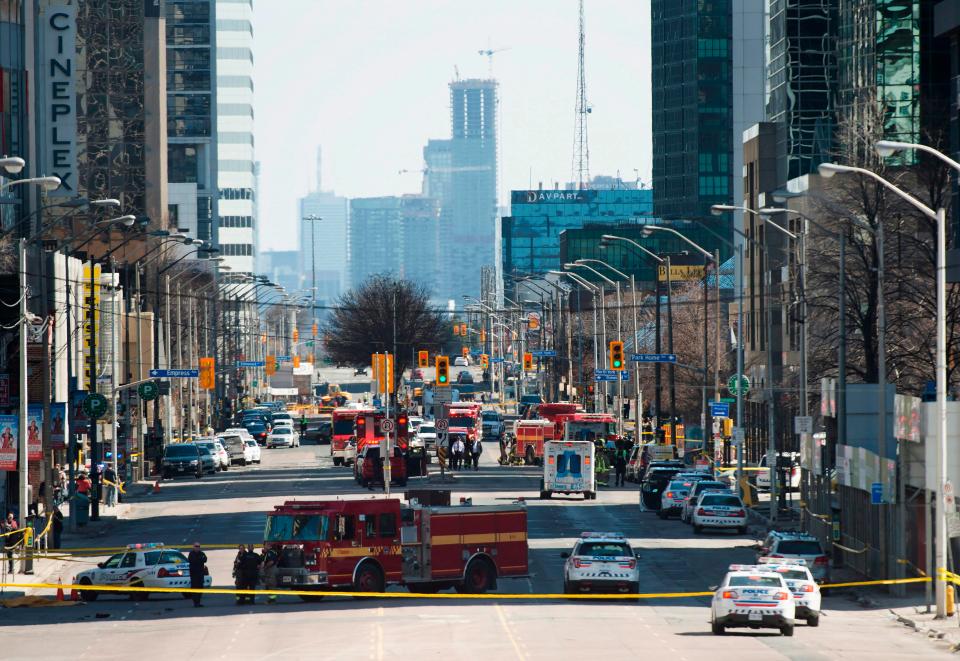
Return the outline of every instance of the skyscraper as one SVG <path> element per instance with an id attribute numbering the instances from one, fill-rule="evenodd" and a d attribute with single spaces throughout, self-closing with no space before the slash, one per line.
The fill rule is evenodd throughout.
<path id="1" fill-rule="evenodd" d="M 323 191 L 318 189 L 301 198 L 299 204 L 300 215 L 299 220 L 300 235 L 299 240 L 300 288 L 312 288 L 315 277 L 318 300 L 332 301 L 350 287 L 348 267 L 349 244 L 348 239 L 348 200 L 330 191 Z"/>
<path id="2" fill-rule="evenodd" d="M 219 225 L 216 237 L 226 264 L 235 272 L 253 272 L 255 267 L 255 201 L 256 195 L 255 180 L 253 124 L 253 63 L 252 0 L 216 0 L 216 84 L 217 172 Z"/>
<path id="3" fill-rule="evenodd" d="M 351 286 L 355 288 L 361 285 L 369 276 L 376 274 L 386 274 L 399 275 L 401 270 L 402 249 L 400 228 L 402 220 L 401 205 L 401 198 L 394 196 L 371 198 L 356 198 L 350 200 L 349 245 L 349 265 Z"/>
<path id="4" fill-rule="evenodd" d="M 496 249 L 497 197 L 497 82 L 490 79 L 469 79 L 450 82 L 451 119 L 449 216 L 444 209 L 445 224 L 442 229 L 446 260 L 446 286 L 438 288 L 438 292 L 452 298 L 465 294 L 475 295 L 479 294 L 481 266 L 494 266 Z"/>
<path id="5" fill-rule="evenodd" d="M 168 205 L 173 226 L 195 238 L 207 241 L 216 241 L 214 220 L 217 216 L 216 100 L 215 62 L 216 58 L 215 33 L 211 28 L 215 24 L 214 5 L 204 0 L 169 0 L 166 4 L 167 130 L 168 135 L 167 166 L 169 185 Z"/>

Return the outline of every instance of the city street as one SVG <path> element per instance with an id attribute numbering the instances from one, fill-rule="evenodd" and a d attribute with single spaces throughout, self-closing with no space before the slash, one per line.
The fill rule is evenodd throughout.
<path id="1" fill-rule="evenodd" d="M 68 652 L 74 659 L 147 657 L 152 658 L 299 658 L 376 659 L 420 656 L 470 659 L 656 656 L 660 658 L 814 659 L 837 658 L 884 659 L 932 657 L 944 651 L 895 622 L 885 611 L 864 609 L 845 596 L 825 597 L 825 615 L 817 629 L 798 626 L 794 638 L 785 638 L 772 631 L 737 630 L 720 638 L 709 633 L 707 599 L 699 598 L 645 600 L 639 603 L 536 601 L 527 602 L 366 600 L 327 598 L 319 603 L 303 603 L 296 597 L 281 596 L 275 605 L 236 606 L 228 595 L 209 595 L 200 610 L 179 597 L 153 596 L 143 603 L 104 593 L 97 602 L 73 607 L 4 610 L 0 622 L 4 658 L 51 658 Z M 641 592 L 701 591 L 719 581 L 728 563 L 752 561 L 751 538 L 724 534 L 695 537 L 688 526 L 638 511 L 636 486 L 602 490 L 596 501 L 557 498 L 548 502 L 537 501 L 538 468 L 496 466 L 495 451 L 487 451 L 478 472 L 458 474 L 450 484 L 456 501 L 464 495 L 477 504 L 507 503 L 521 496 L 528 498 L 531 578 L 499 581 L 499 592 L 554 593 L 562 591 L 562 553 L 583 530 L 624 531 L 641 554 Z M 186 550 L 195 539 L 204 544 L 262 543 L 264 512 L 287 498 L 380 498 L 380 493 L 357 488 L 348 469 L 332 467 L 326 445 L 305 445 L 299 448 L 265 451 L 262 466 L 239 468 L 200 480 L 164 481 L 160 494 L 144 495 L 144 484 L 134 487 L 128 513 L 95 546 L 157 541 Z M 230 572 L 235 550 L 207 550 L 214 587 L 233 587 Z M 60 575 L 64 582 L 102 557 L 69 563 Z M 417 488 L 424 479 L 411 479 L 410 488 Z"/>

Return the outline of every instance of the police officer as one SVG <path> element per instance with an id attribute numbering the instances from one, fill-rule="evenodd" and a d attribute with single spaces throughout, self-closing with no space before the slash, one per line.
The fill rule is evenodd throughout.
<path id="1" fill-rule="evenodd" d="M 204 578 L 206 574 L 206 569 L 207 557 L 201 549 L 199 542 L 195 542 L 192 549 L 187 558 L 189 566 L 191 590 L 201 590 L 204 586 Z M 194 607 L 202 607 L 200 592 L 192 592 L 191 595 L 194 603 Z"/>
<path id="2" fill-rule="evenodd" d="M 254 550 L 254 545 L 250 544 L 238 557 L 237 566 L 237 573 L 236 584 L 238 589 L 243 590 L 252 590 L 256 589 L 260 566 L 261 558 Z M 236 598 L 237 605 L 242 605 L 245 601 L 249 600 L 250 604 L 255 604 L 255 595 L 240 595 L 238 594 Z"/>
<path id="3" fill-rule="evenodd" d="M 265 547 L 262 553 L 261 566 L 261 576 L 264 587 L 268 590 L 275 590 L 277 586 L 277 579 L 279 556 L 278 550 L 274 547 Z M 276 602 L 276 594 L 269 594 L 267 600 L 270 605 Z"/>

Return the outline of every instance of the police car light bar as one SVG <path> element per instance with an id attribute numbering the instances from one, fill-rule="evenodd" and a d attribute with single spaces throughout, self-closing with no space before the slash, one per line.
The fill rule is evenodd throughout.
<path id="1" fill-rule="evenodd" d="M 159 548 L 165 547 L 163 543 L 141 543 L 139 544 L 128 544 L 126 548 L 129 550 L 137 550 Z"/>
<path id="2" fill-rule="evenodd" d="M 807 567 L 807 562 L 801 558 L 788 558 L 766 557 L 762 557 L 758 559 L 758 564 L 763 565 L 789 565 Z"/>
<path id="3" fill-rule="evenodd" d="M 580 535 L 582 539 L 591 538 L 608 538 L 625 539 L 624 533 L 614 532 L 584 532 Z"/>

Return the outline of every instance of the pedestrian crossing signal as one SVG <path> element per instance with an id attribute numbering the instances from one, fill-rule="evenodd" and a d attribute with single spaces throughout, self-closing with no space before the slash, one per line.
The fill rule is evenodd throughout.
<path id="1" fill-rule="evenodd" d="M 523 371 L 533 371 L 533 358 L 532 353 L 528 352 L 523 354 Z"/>
<path id="2" fill-rule="evenodd" d="M 442 387 L 449 386 L 449 357 L 445 356 L 437 356 L 435 364 L 436 368 L 436 385 Z"/>
<path id="3" fill-rule="evenodd" d="M 425 350 L 419 350 L 418 353 L 418 368 L 424 368 L 428 367 L 429 361 L 429 352 Z"/>
<path id="4" fill-rule="evenodd" d="M 624 346 L 622 341 L 611 341 L 609 344 L 609 355 L 610 369 L 614 370 L 623 371 L 625 368 L 624 355 Z"/>

